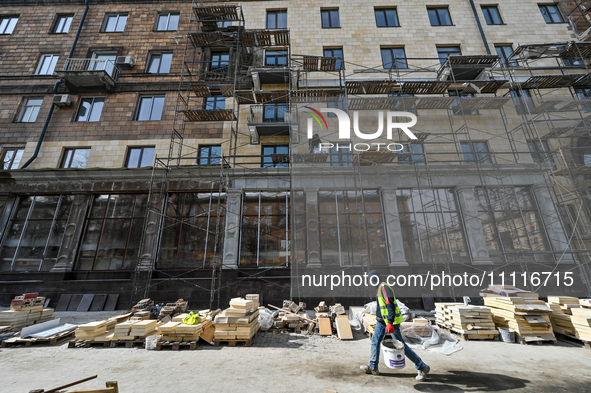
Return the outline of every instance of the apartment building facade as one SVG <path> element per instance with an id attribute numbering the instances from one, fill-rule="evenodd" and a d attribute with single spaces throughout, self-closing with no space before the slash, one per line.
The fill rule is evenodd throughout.
<path id="1" fill-rule="evenodd" d="M 0 133 L 3 169 L 0 173 L 0 269 L 2 302 L 21 291 L 42 291 L 56 298 L 63 293 L 120 293 L 123 304 L 146 294 L 163 301 L 183 298 L 208 305 L 213 287 L 219 301 L 247 291 L 261 292 L 269 299 L 326 297 L 326 288 L 302 288 L 300 278 L 307 272 L 363 272 L 374 267 L 399 274 L 518 272 L 527 274 L 543 272 L 575 273 L 574 285 L 553 285 L 540 291 L 585 294 L 589 292 L 587 177 L 589 48 L 575 39 L 561 5 L 530 0 L 492 5 L 484 1 L 318 2 L 272 1 L 227 2 L 111 1 L 55 1 L 4 4 L 0 8 Z M 326 113 L 323 124 L 309 122 L 308 108 L 359 112 L 358 122 L 367 134 L 378 127 L 377 112 L 404 111 L 417 115 L 416 142 L 398 130 L 398 152 L 363 151 L 366 140 L 354 131 L 347 140 L 339 140 L 337 116 Z M 420 298 L 425 289 L 406 287 L 399 296 Z M 315 149 L 309 141 L 308 125 L 325 145 Z M 454 297 L 459 289 L 437 288 L 434 296 Z M 364 297 L 361 293 L 344 291 L 333 296 Z M 392 143 L 385 135 L 371 142 Z M 459 291 L 478 293 L 478 287 Z"/>

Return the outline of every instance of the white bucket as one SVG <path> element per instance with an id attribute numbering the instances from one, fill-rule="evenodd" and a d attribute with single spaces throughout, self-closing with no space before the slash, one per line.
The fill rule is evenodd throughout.
<path id="1" fill-rule="evenodd" d="M 390 339 L 384 339 L 381 345 L 384 361 L 387 367 L 395 369 L 401 369 L 405 367 L 405 363 L 404 344 L 399 341 Z"/>

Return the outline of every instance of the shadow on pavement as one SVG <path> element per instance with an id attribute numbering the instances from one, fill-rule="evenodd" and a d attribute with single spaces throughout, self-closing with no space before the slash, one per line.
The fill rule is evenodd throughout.
<path id="1" fill-rule="evenodd" d="M 415 389 L 420 392 L 469 392 L 473 391 L 486 392 L 499 392 L 525 388 L 529 380 L 509 376 L 500 374 L 463 371 L 456 371 L 452 370 L 445 374 L 429 374 L 428 378 L 425 382 L 414 385 Z"/>

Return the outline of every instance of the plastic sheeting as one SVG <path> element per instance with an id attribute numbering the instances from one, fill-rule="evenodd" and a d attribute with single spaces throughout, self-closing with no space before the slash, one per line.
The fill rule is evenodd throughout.
<path id="1" fill-rule="evenodd" d="M 448 332 L 439 328 L 440 327 L 425 324 L 403 323 L 401 326 L 401 332 L 405 341 L 411 349 L 420 350 L 427 350 L 440 353 L 448 356 L 464 348 L 458 344 L 459 340 Z"/>

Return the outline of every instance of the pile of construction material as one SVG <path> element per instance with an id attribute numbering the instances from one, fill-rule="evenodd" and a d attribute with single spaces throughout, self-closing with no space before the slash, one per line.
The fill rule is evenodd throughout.
<path id="1" fill-rule="evenodd" d="M 20 296 L 16 296 L 11 302 L 10 310 L 0 312 L 0 326 L 8 326 L 13 330 L 17 330 L 30 325 L 46 322 L 53 319 L 54 308 L 44 308 L 45 297 L 41 297 L 36 293 L 27 293 Z"/>
<path id="2" fill-rule="evenodd" d="M 210 343 L 213 337 L 213 333 L 214 329 L 212 325 L 212 316 L 216 313 L 209 310 L 203 310 L 199 312 L 199 322 L 195 324 L 187 324 L 182 321 L 190 314 L 181 314 L 170 321 L 158 327 L 158 332 L 162 335 L 160 341 L 197 341 L 204 332 L 210 332 L 203 338 Z M 208 340 L 210 334 L 212 337 Z"/>
<path id="3" fill-rule="evenodd" d="M 259 310 L 259 295 L 247 295 L 247 298 L 234 298 L 230 300 L 230 308 L 226 309 L 216 316 L 214 320 L 215 326 L 214 342 L 216 345 L 222 342 L 228 342 L 232 345 L 238 341 L 250 345 L 252 339 L 253 339 L 260 328 L 258 320 Z"/>
<path id="4" fill-rule="evenodd" d="M 119 323 L 115 326 L 112 339 L 115 340 L 130 340 L 143 339 L 148 336 L 152 335 L 157 334 L 156 330 L 158 326 L 158 322 L 155 320 L 133 320 L 129 319 L 131 320 Z"/>
<path id="5" fill-rule="evenodd" d="M 348 340 L 353 339 L 353 336 L 348 315 L 347 317 L 345 309 L 339 302 L 327 309 L 325 302 L 320 302 L 319 306 L 315 307 L 319 334 L 325 336 L 333 336 L 335 331 L 337 336 L 342 340 Z"/>
<path id="6" fill-rule="evenodd" d="M 436 324 L 458 334 L 465 340 L 478 339 L 497 339 L 499 332 L 496 330 L 492 312 L 489 307 L 482 306 L 464 305 L 464 303 L 435 303 L 436 317 Z"/>
<path id="7" fill-rule="evenodd" d="M 188 301 L 182 299 L 178 299 L 175 303 L 168 303 L 162 306 L 158 315 L 158 320 L 165 323 L 169 322 L 177 315 L 181 314 L 186 313 L 188 305 Z"/>
<path id="8" fill-rule="evenodd" d="M 116 327 L 118 324 L 128 320 L 132 313 L 130 313 L 120 315 L 111 317 L 105 320 L 96 321 L 81 325 L 79 325 L 75 332 L 75 340 L 98 342 L 107 342 L 112 340 L 116 332 Z"/>
<path id="9" fill-rule="evenodd" d="M 273 327 L 279 332 L 287 332 L 300 333 L 303 331 L 310 331 L 315 327 L 315 322 L 309 318 L 306 312 L 306 304 L 302 302 L 296 303 L 290 300 L 284 300 L 282 309 L 271 306 L 279 311 L 273 321 Z"/>
<path id="10" fill-rule="evenodd" d="M 544 301 L 538 299 L 538 294 L 516 288 L 512 286 L 492 286 L 481 291 L 481 295 L 484 299 L 484 304 L 490 308 L 493 316 L 493 320 L 496 326 L 513 329 L 517 338 L 520 343 L 541 342 L 556 342 L 550 319 L 551 308 L 546 305 Z"/>
<path id="11" fill-rule="evenodd" d="M 585 298 L 580 301 L 577 297 L 555 296 L 548 296 L 548 305 L 552 310 L 550 318 L 554 332 L 580 340 L 587 343 L 591 342 L 591 306 L 586 307 Z"/>

